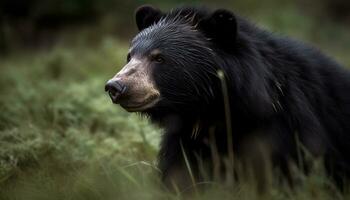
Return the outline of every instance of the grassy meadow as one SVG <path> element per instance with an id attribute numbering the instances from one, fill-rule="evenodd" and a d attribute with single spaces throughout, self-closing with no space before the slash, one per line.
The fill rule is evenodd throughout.
<path id="1" fill-rule="evenodd" d="M 111 34 L 100 35 L 98 40 L 91 41 L 91 37 L 100 27 L 92 27 L 82 31 L 75 31 L 63 34 L 53 47 L 33 50 L 18 50 L 0 59 L 0 200 L 55 200 L 70 199 L 74 200 L 145 199 L 182 199 L 181 194 L 170 193 L 159 183 L 156 158 L 161 132 L 159 128 L 150 124 L 147 119 L 135 114 L 128 113 L 116 105 L 112 104 L 108 96 L 104 91 L 104 84 L 111 77 L 125 64 L 128 42 Z M 261 25 L 276 32 L 290 35 L 309 42 L 322 49 L 346 66 L 350 66 L 350 29 L 342 25 L 316 19 L 302 14 L 294 6 L 270 13 L 244 11 L 244 14 Z M 262 196 L 252 191 L 252 187 L 243 183 L 232 186 L 213 183 L 205 192 L 186 197 L 192 199 L 289 199 L 298 200 L 321 199 L 350 199 L 350 195 L 346 191 L 343 195 L 335 189 L 323 173 L 322 166 L 310 176 L 304 177 L 294 190 L 287 187 L 276 184 L 271 187 L 268 193 Z"/>

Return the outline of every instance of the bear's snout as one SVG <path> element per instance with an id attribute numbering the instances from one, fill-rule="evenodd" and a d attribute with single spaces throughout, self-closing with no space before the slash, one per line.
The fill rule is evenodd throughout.
<path id="1" fill-rule="evenodd" d="M 108 81 L 105 86 L 105 91 L 108 92 L 109 95 L 113 103 L 118 103 L 121 96 L 125 93 L 127 88 L 124 84 L 117 80 L 113 79 L 112 79 Z"/>

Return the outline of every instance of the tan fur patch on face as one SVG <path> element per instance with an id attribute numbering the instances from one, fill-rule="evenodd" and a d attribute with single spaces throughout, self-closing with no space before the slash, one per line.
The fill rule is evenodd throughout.
<path id="1" fill-rule="evenodd" d="M 115 75 L 114 79 L 116 79 L 123 83 L 127 88 L 126 96 L 125 100 L 120 103 L 122 107 L 129 111 L 138 111 L 146 109 L 152 106 L 159 101 L 160 95 L 159 91 L 156 87 L 151 75 L 150 63 L 146 59 L 132 58 L 127 65 L 126 65 Z"/>
<path id="2" fill-rule="evenodd" d="M 161 54 L 161 51 L 159 49 L 155 49 L 149 54 L 152 56 L 156 56 Z"/>

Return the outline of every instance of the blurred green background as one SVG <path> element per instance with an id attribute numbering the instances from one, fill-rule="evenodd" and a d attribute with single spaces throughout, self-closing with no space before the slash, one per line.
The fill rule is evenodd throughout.
<path id="1" fill-rule="evenodd" d="M 122 67 L 125 61 L 129 41 L 137 32 L 134 20 L 134 9 L 143 4 L 151 4 L 166 10 L 182 4 L 205 5 L 214 8 L 228 8 L 273 32 L 294 37 L 314 45 L 334 57 L 345 66 L 350 66 L 350 0 L 267 0 L 263 1 L 255 0 L 215 1 L 133 0 L 129 1 L 113 0 L 2 0 L 0 4 L 0 199 L 134 199 L 179 199 L 179 195 L 167 192 L 159 182 L 155 162 L 161 130 L 136 114 L 130 114 L 113 104 L 104 92 L 104 83 Z M 321 168 L 308 177 L 302 177 L 302 181 L 293 191 L 276 183 L 268 193 L 267 199 L 346 199 L 350 197 L 347 193 L 341 194 L 332 188 Z M 238 184 L 234 186 L 214 186 L 202 194 L 190 197 L 196 199 L 258 199 L 260 194 L 252 192 L 250 187 L 244 184 Z"/>

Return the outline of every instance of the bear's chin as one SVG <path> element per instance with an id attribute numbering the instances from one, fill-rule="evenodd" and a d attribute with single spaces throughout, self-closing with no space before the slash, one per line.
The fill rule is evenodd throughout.
<path id="1" fill-rule="evenodd" d="M 126 111 L 131 112 L 141 112 L 151 108 L 159 101 L 159 98 L 151 98 L 146 100 L 141 103 L 123 102 L 120 103 L 120 106 L 124 108 Z"/>

